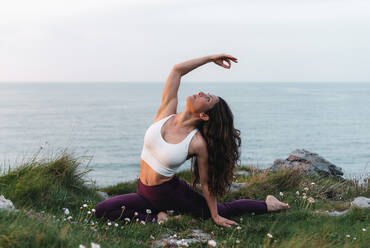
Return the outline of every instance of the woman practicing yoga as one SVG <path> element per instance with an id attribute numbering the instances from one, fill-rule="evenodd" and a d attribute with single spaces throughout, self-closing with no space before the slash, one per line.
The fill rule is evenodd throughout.
<path id="1" fill-rule="evenodd" d="M 99 203 L 95 208 L 97 217 L 103 217 L 113 220 L 129 218 L 139 220 L 162 221 L 168 219 L 165 211 L 170 210 L 206 219 L 211 217 L 216 224 L 227 227 L 237 223 L 226 218 L 250 212 L 261 213 L 290 208 L 288 204 L 280 202 L 274 196 L 270 195 L 264 200 L 241 199 L 226 203 L 217 203 L 216 197 L 224 195 L 233 181 L 233 170 L 240 156 L 239 148 L 241 143 L 239 130 L 234 128 L 232 112 L 225 101 L 220 97 L 207 93 L 200 92 L 186 98 L 186 108 L 182 112 L 177 113 L 178 98 L 177 94 L 182 76 L 196 68 L 207 63 L 212 62 L 227 69 L 231 68 L 231 61 L 237 63 L 237 59 L 232 56 L 221 54 L 194 59 L 175 65 L 169 75 L 164 87 L 161 104 L 152 124 L 147 130 L 144 139 L 144 144 L 141 155 L 140 174 L 137 193 L 116 196 Z M 191 159 L 194 176 L 193 185 L 201 184 L 203 194 L 194 191 L 191 186 L 176 176 L 176 171 L 187 159 Z"/>

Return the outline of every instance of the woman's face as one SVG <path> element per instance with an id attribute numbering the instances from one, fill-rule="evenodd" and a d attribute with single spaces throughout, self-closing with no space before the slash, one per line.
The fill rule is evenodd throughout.
<path id="1" fill-rule="evenodd" d="M 196 94 L 187 97 L 187 103 L 188 107 L 193 111 L 191 112 L 201 113 L 203 112 L 204 113 L 213 108 L 214 105 L 218 102 L 219 102 L 219 98 L 217 96 L 207 93 L 209 94 L 205 94 L 204 92 L 198 92 L 200 93 Z"/>

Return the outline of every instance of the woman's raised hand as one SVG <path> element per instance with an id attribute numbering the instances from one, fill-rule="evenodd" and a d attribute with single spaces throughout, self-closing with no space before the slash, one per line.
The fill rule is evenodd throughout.
<path id="1" fill-rule="evenodd" d="M 217 215 L 217 216 L 213 218 L 214 222 L 218 225 L 226 227 L 231 227 L 231 225 L 239 225 L 236 222 L 225 218 L 219 215 Z"/>
<path id="2" fill-rule="evenodd" d="M 234 56 L 223 54 L 219 54 L 221 55 L 214 55 L 210 56 L 211 61 L 218 65 L 223 67 L 227 69 L 230 69 L 231 65 L 231 61 L 235 62 L 236 63 L 238 62 L 237 58 L 233 57 Z M 224 60 L 225 61 L 229 64 L 228 65 L 224 64 Z"/>

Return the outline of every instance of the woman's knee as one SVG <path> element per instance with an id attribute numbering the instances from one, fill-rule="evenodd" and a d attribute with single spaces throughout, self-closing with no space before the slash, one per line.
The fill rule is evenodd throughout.
<path id="1" fill-rule="evenodd" d="M 107 200 L 109 199 L 105 200 L 99 203 L 94 207 L 95 211 L 95 215 L 97 218 L 101 218 L 105 216 L 110 210 L 107 205 Z"/>
<path id="2" fill-rule="evenodd" d="M 94 208 L 95 210 L 95 215 L 97 218 L 101 218 L 103 214 L 103 208 L 101 204 L 103 202 L 98 203 Z"/>

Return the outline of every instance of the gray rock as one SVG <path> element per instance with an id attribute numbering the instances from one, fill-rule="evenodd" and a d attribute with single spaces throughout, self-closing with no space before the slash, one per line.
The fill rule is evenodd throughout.
<path id="1" fill-rule="evenodd" d="M 14 206 L 11 200 L 7 199 L 2 195 L 0 195 L 0 211 L 7 211 L 11 212 L 13 211 L 17 211 L 17 210 Z"/>
<path id="2" fill-rule="evenodd" d="M 181 247 L 197 243 L 206 243 L 210 238 L 211 240 L 211 235 L 203 232 L 202 230 L 194 229 L 193 229 L 191 234 L 187 238 L 181 239 L 177 239 L 177 237 L 176 236 L 172 236 L 166 233 L 162 235 L 162 239 L 161 240 L 153 241 L 152 243 L 152 247 L 165 247 L 170 246 Z"/>
<path id="3" fill-rule="evenodd" d="M 370 209 L 370 198 L 362 197 L 357 197 L 351 202 L 351 206 L 352 206 L 360 208 L 366 208 Z"/>
<path id="4" fill-rule="evenodd" d="M 342 211 L 335 211 L 329 212 L 327 211 L 322 214 L 325 214 L 331 216 L 339 216 L 347 214 L 352 207 L 365 208 L 370 209 L 370 198 L 362 197 L 357 197 L 351 202 L 351 206 L 349 209 Z"/>
<path id="5" fill-rule="evenodd" d="M 100 191 L 96 191 L 97 195 L 99 196 L 104 200 L 109 198 L 109 195 L 105 192 Z"/>
<path id="6" fill-rule="evenodd" d="M 280 159 L 275 160 L 273 164 L 269 169 L 272 171 L 275 171 L 280 169 L 301 168 L 309 172 L 310 174 L 323 175 L 331 177 L 335 177 L 342 176 L 343 174 L 342 168 L 339 167 L 326 160 L 317 154 L 303 149 L 297 149 L 290 154 L 288 158 L 284 160 Z"/>
<path id="7" fill-rule="evenodd" d="M 330 216 L 338 216 L 345 215 L 349 210 L 348 208 L 347 210 L 341 211 L 337 211 L 327 212 L 326 214 Z"/>
<path id="8" fill-rule="evenodd" d="M 210 238 L 211 240 L 211 235 L 203 232 L 202 230 L 197 229 L 193 229 L 192 232 L 191 237 L 192 237 L 199 240 L 204 243 L 208 241 Z"/>
<path id="9" fill-rule="evenodd" d="M 246 181 L 245 183 L 240 183 L 232 182 L 232 185 L 230 187 L 230 191 L 232 192 L 240 190 L 242 188 L 247 186 L 247 185 Z"/>
<path id="10" fill-rule="evenodd" d="M 235 172 L 234 175 L 243 176 L 248 177 L 246 176 L 250 176 L 250 173 L 247 171 L 240 170 L 240 171 Z"/>

